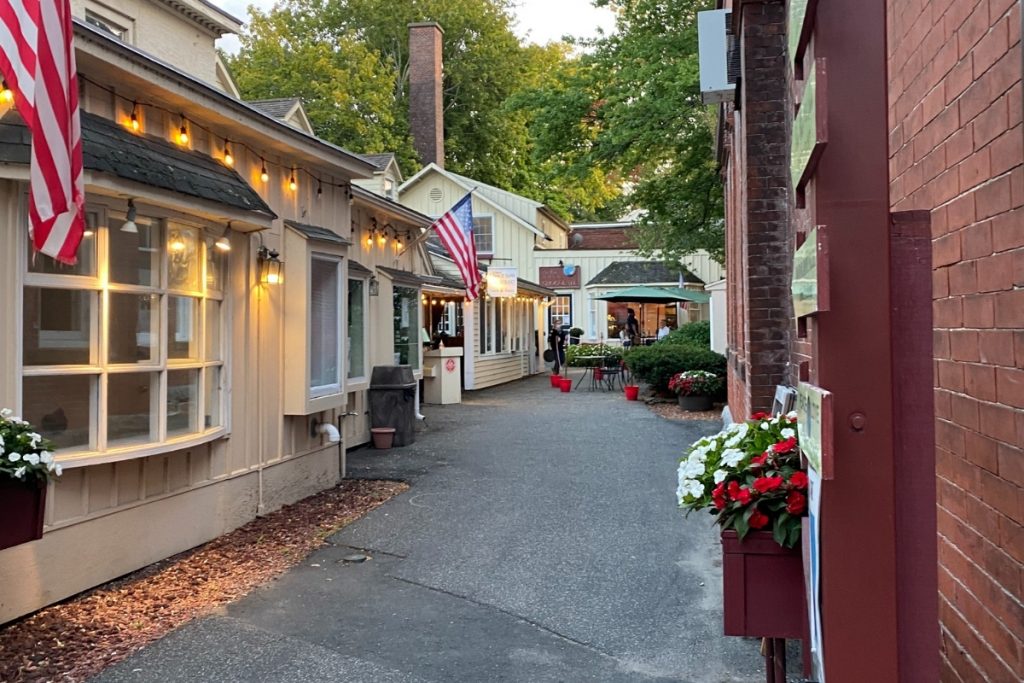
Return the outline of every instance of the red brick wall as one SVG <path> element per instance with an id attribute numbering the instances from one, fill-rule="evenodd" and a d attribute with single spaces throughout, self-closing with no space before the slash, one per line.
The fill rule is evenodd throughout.
<path id="1" fill-rule="evenodd" d="M 576 250 L 623 249 L 634 249 L 636 245 L 631 235 L 632 228 L 608 227 L 610 228 L 593 228 L 575 229 L 570 232 L 569 239 L 569 248 Z M 573 239 L 575 235 L 581 235 L 581 241 L 577 244 Z"/>
<path id="2" fill-rule="evenodd" d="M 932 217 L 936 425 L 940 611 L 944 681 L 1024 680 L 1024 452 L 1024 208 L 1024 135 L 1022 131 L 1022 71 L 1020 0 L 890 0 L 888 11 L 890 93 L 890 193 L 893 210 L 928 209 Z"/>
<path id="3" fill-rule="evenodd" d="M 730 368 L 729 383 L 731 411 L 735 419 L 770 408 L 777 385 L 790 382 L 790 341 L 792 324 L 789 291 L 791 258 L 788 117 L 785 4 L 782 0 L 745 1 L 740 10 L 742 91 L 741 107 L 729 115 L 731 123 L 730 157 L 726 170 L 728 279 Z"/>
<path id="4" fill-rule="evenodd" d="M 444 168 L 443 105 L 442 80 L 442 43 L 443 31 L 439 24 L 427 22 L 409 25 L 409 118 L 414 147 L 424 165 L 434 163 Z"/>

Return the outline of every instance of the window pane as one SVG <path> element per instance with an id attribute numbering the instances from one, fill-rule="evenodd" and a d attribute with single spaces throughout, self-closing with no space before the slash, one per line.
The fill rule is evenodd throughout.
<path id="1" fill-rule="evenodd" d="M 484 253 L 488 254 L 493 253 L 493 220 L 491 216 L 481 216 L 473 218 L 473 229 L 475 245 L 478 253 Z"/>
<path id="2" fill-rule="evenodd" d="M 108 375 L 107 386 L 107 439 L 109 444 L 114 445 L 136 442 L 148 442 L 156 440 L 156 425 L 154 404 L 157 393 L 157 373 L 117 373 Z"/>
<path id="3" fill-rule="evenodd" d="M 394 312 L 394 344 L 397 364 L 410 365 L 414 369 L 419 368 L 419 354 L 420 336 L 419 313 L 420 302 L 418 291 L 412 288 L 402 287 L 395 287 L 393 296 Z"/>
<path id="4" fill-rule="evenodd" d="M 222 349 L 222 327 L 221 302 L 217 300 L 206 300 L 205 342 L 205 360 L 221 360 L 223 352 Z"/>
<path id="5" fill-rule="evenodd" d="M 348 343 L 347 347 L 348 363 L 348 371 L 347 375 L 349 378 L 365 376 L 365 340 L 364 303 L 365 281 L 358 279 L 350 279 L 348 293 Z"/>
<path id="6" fill-rule="evenodd" d="M 197 411 L 198 407 L 198 386 L 199 370 L 194 370 L 167 371 L 167 436 L 173 436 L 191 433 L 198 431 Z"/>
<path id="7" fill-rule="evenodd" d="M 90 351 L 92 312 L 96 296 L 93 292 L 29 287 L 24 287 L 24 300 L 23 353 L 25 365 L 51 365 L 88 364 L 90 360 Z"/>
<path id="8" fill-rule="evenodd" d="M 157 286 L 159 278 L 160 253 L 162 249 L 161 232 L 158 222 L 138 216 L 136 218 L 134 232 L 125 230 L 125 220 L 109 219 L 109 234 L 110 250 L 109 273 L 110 280 L 115 283 L 149 286 Z"/>
<path id="9" fill-rule="evenodd" d="M 168 254 L 168 288 L 173 289 L 195 291 L 199 291 L 200 261 L 200 244 L 198 230 L 179 226 L 169 227 L 167 248 Z"/>
<path id="10" fill-rule="evenodd" d="M 167 355 L 169 359 L 198 359 L 199 355 L 197 332 L 198 299 L 188 297 L 168 296 L 168 305 Z"/>
<path id="11" fill-rule="evenodd" d="M 91 411 L 95 388 L 95 377 L 88 375 L 60 375 L 43 377 L 29 376 L 23 377 L 23 417 L 32 424 L 41 435 L 53 441 L 59 449 L 88 450 L 91 446 Z"/>
<path id="12" fill-rule="evenodd" d="M 77 254 L 77 261 L 75 265 L 64 264 L 35 250 L 30 239 L 28 241 L 28 273 L 38 273 L 89 276 L 96 276 L 96 234 L 98 219 L 96 213 L 86 213 L 87 227 L 86 233 L 80 243 Z"/>
<path id="13" fill-rule="evenodd" d="M 221 400 L 220 379 L 221 367 L 209 367 L 204 370 L 204 391 L 205 413 L 204 425 L 206 429 L 222 425 L 221 416 Z"/>
<path id="14" fill-rule="evenodd" d="M 222 291 L 224 286 L 223 280 L 226 269 L 227 253 L 215 247 L 213 242 L 209 242 L 206 249 L 206 286 L 208 290 L 217 291 Z"/>
<path id="15" fill-rule="evenodd" d="M 158 361 L 157 345 L 159 338 L 159 296 L 148 294 L 127 294 L 110 292 L 109 297 L 109 330 L 108 355 L 110 363 L 137 363 Z"/>
<path id="16" fill-rule="evenodd" d="M 339 370 L 340 352 L 339 348 L 340 318 L 339 283 L 340 262 L 332 259 L 313 257 L 311 261 L 311 302 L 310 357 L 311 371 L 310 388 L 326 387 L 340 384 L 341 379 Z"/>

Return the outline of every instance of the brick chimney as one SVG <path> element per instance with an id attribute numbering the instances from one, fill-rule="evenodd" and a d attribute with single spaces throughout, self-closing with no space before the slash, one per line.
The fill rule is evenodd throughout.
<path id="1" fill-rule="evenodd" d="M 444 164 L 443 100 L 442 79 L 442 42 L 443 30 L 437 22 L 409 23 L 409 105 L 410 127 L 415 149 L 424 165 L 432 162 L 443 168 Z"/>

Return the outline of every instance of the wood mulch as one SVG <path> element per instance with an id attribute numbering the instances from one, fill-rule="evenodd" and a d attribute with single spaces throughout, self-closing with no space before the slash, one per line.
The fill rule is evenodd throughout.
<path id="1" fill-rule="evenodd" d="M 342 484 L 255 520 L 204 545 L 155 564 L 0 628 L 0 681 L 11 683 L 46 681 L 81 682 L 191 620 L 238 599 L 299 563 L 332 534 L 408 488 L 406 484 L 388 481 L 346 480 Z"/>
<path id="2" fill-rule="evenodd" d="M 685 411 L 681 409 L 676 401 L 656 401 L 648 403 L 648 408 L 653 412 L 666 419 L 677 421 L 719 421 L 722 417 L 722 406 L 717 406 L 709 411 Z"/>

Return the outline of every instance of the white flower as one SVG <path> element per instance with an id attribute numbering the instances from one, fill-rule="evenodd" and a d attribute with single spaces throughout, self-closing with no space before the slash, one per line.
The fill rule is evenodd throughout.
<path id="1" fill-rule="evenodd" d="M 785 428 L 781 430 L 781 436 L 785 439 L 791 438 L 795 437 L 796 433 L 794 429 L 790 428 Z"/>
<path id="2" fill-rule="evenodd" d="M 14 476 L 19 479 L 23 478 L 26 471 L 26 466 L 21 466 L 14 470 Z"/>
<path id="3" fill-rule="evenodd" d="M 769 430 L 770 428 L 770 422 L 768 421 L 762 421 L 760 424 L 760 429 L 765 430 Z"/>
<path id="4" fill-rule="evenodd" d="M 798 416 L 797 412 L 794 410 L 786 414 L 786 417 L 791 420 L 795 420 L 799 417 Z"/>
<path id="5" fill-rule="evenodd" d="M 62 465 L 56 462 L 54 472 L 57 476 L 61 476 L 62 472 Z"/>
<path id="6" fill-rule="evenodd" d="M 40 461 L 40 456 L 35 453 L 29 453 L 24 455 L 24 461 L 33 466 L 38 465 Z"/>
<path id="7" fill-rule="evenodd" d="M 22 457 L 20 453 L 16 452 L 11 452 L 8 457 L 9 457 L 10 462 L 15 462 L 20 461 Z"/>
<path id="8" fill-rule="evenodd" d="M 36 448 L 41 440 L 42 440 L 42 436 L 34 432 L 30 432 L 28 435 L 30 442 L 32 448 Z"/>
<path id="9" fill-rule="evenodd" d="M 6 408 L 2 408 L 4 409 L 0 409 L 0 417 L 5 418 L 6 418 L 10 417 L 13 413 L 12 409 Z"/>
<path id="10" fill-rule="evenodd" d="M 691 462 L 695 462 L 702 463 L 707 460 L 707 453 L 702 450 L 698 450 L 691 453 L 687 460 Z"/>
<path id="11" fill-rule="evenodd" d="M 743 460 L 746 455 L 744 451 L 737 449 L 728 449 L 722 453 L 721 463 L 727 467 L 734 468 Z"/>
<path id="12" fill-rule="evenodd" d="M 705 473 L 705 467 L 703 463 L 694 461 L 687 460 L 682 463 L 679 469 L 680 476 L 688 479 L 699 477 Z"/>
<path id="13" fill-rule="evenodd" d="M 691 479 L 680 480 L 676 493 L 679 503 L 682 505 L 686 497 L 698 498 L 704 495 L 704 487 L 699 481 Z"/>
<path id="14" fill-rule="evenodd" d="M 53 452 L 43 450 L 40 454 L 40 461 L 45 464 L 50 464 L 53 460 Z"/>
<path id="15" fill-rule="evenodd" d="M 714 481 L 716 485 L 720 483 L 725 480 L 725 479 L 729 474 L 724 470 L 719 469 L 714 472 Z"/>

